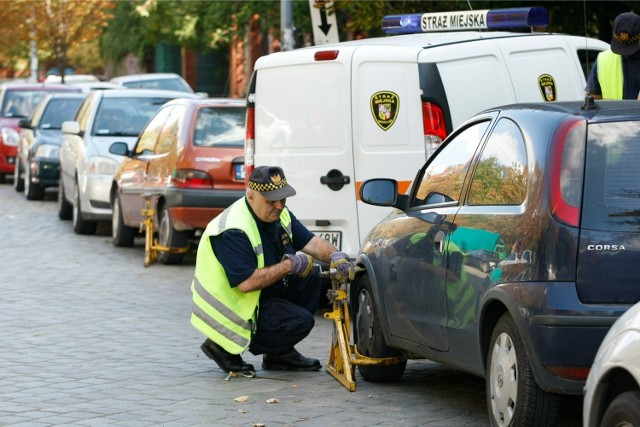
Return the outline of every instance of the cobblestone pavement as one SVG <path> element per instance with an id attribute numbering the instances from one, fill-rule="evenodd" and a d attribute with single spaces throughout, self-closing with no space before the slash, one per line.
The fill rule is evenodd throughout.
<path id="1" fill-rule="evenodd" d="M 357 391 L 349 392 L 324 370 L 299 373 L 262 371 L 260 358 L 247 353 L 245 359 L 257 367 L 257 379 L 235 378 L 225 383 L 224 373 L 198 350 L 203 338 L 189 323 L 191 301 L 190 284 L 194 268 L 193 255 L 180 266 L 153 265 L 145 269 L 142 238 L 133 248 L 114 248 L 107 224 L 94 236 L 76 236 L 69 221 L 58 220 L 55 192 L 48 192 L 45 201 L 28 201 L 9 184 L 0 185 L 1 254 L 0 341 L 0 425 L 5 426 L 237 426 L 486 426 L 487 420 L 483 380 L 427 361 L 411 361 L 402 380 L 393 384 L 367 383 L 356 374 Z M 318 312 L 315 330 L 298 347 L 302 353 L 326 363 L 331 335 L 331 324 Z M 579 427 L 579 401 L 574 399 L 564 407 L 562 426 Z M 246 401 L 235 401 L 244 396 Z"/>

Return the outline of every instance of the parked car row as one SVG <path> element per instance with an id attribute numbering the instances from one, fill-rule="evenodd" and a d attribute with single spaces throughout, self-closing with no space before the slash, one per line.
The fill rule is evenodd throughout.
<path id="1" fill-rule="evenodd" d="M 41 89 L 49 86 L 33 85 L 42 101 L 20 112 L 7 106 L 8 114 L 17 124 L 10 136 L 17 146 L 15 156 L 11 156 L 15 191 L 24 192 L 28 200 L 44 199 L 46 187 L 58 187 L 58 217 L 63 220 L 73 220 L 73 231 L 78 234 L 94 234 L 100 221 L 111 222 L 113 227 L 113 243 L 117 246 L 132 246 L 143 221 L 144 194 L 151 194 L 159 240 L 164 246 L 181 247 L 197 237 L 211 219 L 244 194 L 244 140 L 245 100 L 220 98 L 210 99 L 186 90 L 176 91 L 121 86 L 88 90 L 71 85 L 56 84 L 57 93 L 48 95 Z M 184 254 L 160 253 L 159 261 L 172 264 L 181 263 Z M 162 81 L 172 81 L 172 74 L 160 74 L 152 76 Z M 149 76 L 132 76 L 133 81 L 150 81 Z M 27 86 L 20 88 L 20 95 L 27 97 Z"/>

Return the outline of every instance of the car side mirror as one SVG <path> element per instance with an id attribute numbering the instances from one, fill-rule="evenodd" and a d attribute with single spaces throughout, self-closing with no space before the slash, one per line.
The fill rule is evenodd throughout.
<path id="1" fill-rule="evenodd" d="M 395 179 L 378 178 L 364 181 L 359 190 L 360 199 L 365 203 L 376 206 L 385 206 L 398 208 L 405 210 L 407 199 L 406 195 L 402 195 L 398 194 L 398 184 Z"/>
<path id="2" fill-rule="evenodd" d="M 61 128 L 64 133 L 72 134 L 76 135 L 80 135 L 80 126 L 78 122 L 74 121 L 65 121 L 64 123 L 63 121 Z"/>
<path id="3" fill-rule="evenodd" d="M 28 129 L 32 129 L 31 120 L 29 119 L 21 119 L 20 121 L 19 119 L 18 126 L 21 128 Z"/>
<path id="4" fill-rule="evenodd" d="M 123 142 L 115 142 L 111 144 L 109 148 L 109 152 L 113 154 L 123 156 L 127 156 L 129 155 L 129 151 L 127 143 Z"/>

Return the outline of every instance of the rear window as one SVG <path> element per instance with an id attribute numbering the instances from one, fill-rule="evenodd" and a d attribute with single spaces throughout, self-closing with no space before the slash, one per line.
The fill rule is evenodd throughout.
<path id="1" fill-rule="evenodd" d="M 246 109 L 243 107 L 235 108 L 217 108 L 209 107 L 200 109 L 196 120 L 194 140 L 194 145 L 203 147 L 224 146 L 234 146 L 239 147 L 244 146 L 245 131 L 244 130 Z"/>
<path id="2" fill-rule="evenodd" d="M 585 170 L 585 183 L 583 203 L 582 227 L 591 230 L 616 231 L 640 231 L 640 121 L 589 124 Z"/>

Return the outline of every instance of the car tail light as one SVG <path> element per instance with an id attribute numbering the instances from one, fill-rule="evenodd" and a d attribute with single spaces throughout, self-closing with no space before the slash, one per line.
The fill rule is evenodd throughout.
<path id="1" fill-rule="evenodd" d="M 179 170 L 174 170 L 169 180 L 168 186 L 183 188 L 213 188 L 213 181 L 210 175 L 203 171 L 188 169 L 177 169 Z"/>
<path id="2" fill-rule="evenodd" d="M 579 227 L 584 169 L 586 136 L 586 121 L 577 118 L 563 123 L 557 130 L 552 143 L 551 157 L 550 188 L 550 209 L 553 216 L 559 221 L 571 226 Z"/>
<path id="3" fill-rule="evenodd" d="M 249 177 L 255 166 L 254 161 L 255 128 L 255 107 L 247 107 L 245 125 L 246 130 L 245 137 L 245 157 L 244 161 L 245 167 L 245 183 L 248 184 Z"/>
<path id="4" fill-rule="evenodd" d="M 585 381 L 589 373 L 590 369 L 589 367 L 577 367 L 555 366 L 545 366 L 546 369 L 554 375 L 563 378 L 578 381 Z"/>
<path id="5" fill-rule="evenodd" d="M 424 138 L 426 158 L 428 159 L 438 146 L 447 136 L 445 117 L 443 110 L 437 105 L 430 102 L 423 102 L 422 105 L 423 120 Z"/>

